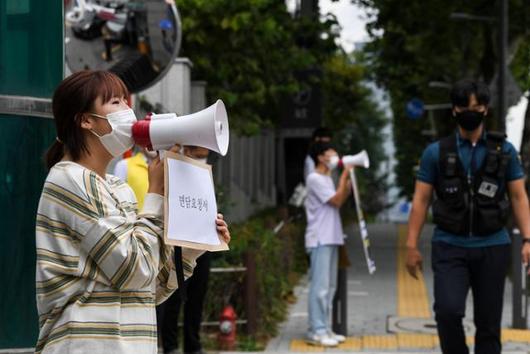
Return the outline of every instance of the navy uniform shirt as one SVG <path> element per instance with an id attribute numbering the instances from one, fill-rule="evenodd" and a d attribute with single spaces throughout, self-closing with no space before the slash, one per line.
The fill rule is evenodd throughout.
<path id="1" fill-rule="evenodd" d="M 442 230 L 436 227 L 434 231 L 433 242 L 437 242 L 442 241 L 456 246 L 465 247 L 480 247 L 507 244 L 511 243 L 507 230 L 504 228 L 488 236 L 456 235 Z M 457 148 L 460 160 L 466 174 L 473 176 L 481 167 L 487 154 L 486 137 L 486 132 L 473 147 L 470 141 L 461 137 L 457 132 Z M 434 186 L 437 179 L 440 173 L 439 166 L 440 149 L 438 141 L 431 144 L 424 150 L 417 175 L 417 180 L 430 184 Z M 503 147 L 503 151 L 509 153 L 511 157 L 505 174 L 506 182 L 524 178 L 524 173 L 517 152 L 511 143 L 505 141 Z"/>

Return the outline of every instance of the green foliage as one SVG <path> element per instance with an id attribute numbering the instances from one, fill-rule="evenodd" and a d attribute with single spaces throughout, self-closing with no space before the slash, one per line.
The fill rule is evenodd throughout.
<path id="1" fill-rule="evenodd" d="M 341 152 L 347 153 L 368 149 L 373 166 L 370 171 L 361 173 L 360 183 L 363 187 L 372 181 L 368 194 L 374 195 L 372 209 L 381 209 L 381 197 L 385 191 L 383 176 L 376 176 L 380 162 L 385 158 L 382 149 L 384 119 L 375 102 L 370 99 L 371 92 L 362 82 L 366 77 L 362 62 L 356 62 L 340 50 L 336 43 L 338 25 L 335 17 L 331 15 L 322 16 L 320 21 L 302 17 L 294 17 L 289 14 L 283 1 L 269 0 L 178 0 L 177 4 L 181 13 L 183 28 L 183 41 L 181 55 L 189 57 L 194 64 L 193 73 L 195 79 L 206 80 L 209 99 L 219 98 L 223 99 L 230 114 L 231 128 L 239 134 L 250 135 L 258 133 L 263 128 L 278 127 L 284 111 L 285 98 L 299 90 L 302 84 L 295 79 L 294 72 L 319 67 L 322 71 L 321 91 L 323 96 L 323 123 L 337 131 L 341 141 Z"/>
<path id="2" fill-rule="evenodd" d="M 354 64 L 350 58 L 344 54 L 338 54 L 329 58 L 324 64 L 324 75 L 322 83 L 322 87 L 324 102 L 324 107 L 325 125 L 334 130 L 340 130 L 346 127 L 347 123 L 359 122 L 363 120 L 359 113 L 361 111 L 373 108 L 367 98 L 370 94 L 369 89 L 362 85 L 361 81 L 364 77 L 363 68 L 359 65 Z"/>
<path id="3" fill-rule="evenodd" d="M 337 48 L 334 42 L 336 35 L 331 28 L 337 22 L 332 18 L 319 22 L 292 18 L 283 1 L 268 0 L 181 0 L 176 3 L 181 11 L 183 30 L 183 41 L 181 55 L 189 57 L 194 64 L 193 74 L 197 79 L 208 80 L 207 93 L 210 98 L 222 98 L 230 112 L 231 126 L 238 132 L 244 134 L 257 134 L 261 128 L 275 125 L 281 116 L 281 98 L 298 90 L 298 84 L 293 75 L 294 71 L 313 67 Z M 298 42 L 311 45 L 311 50 L 302 49 Z M 297 38 L 296 33 L 305 33 Z"/>
<path id="4" fill-rule="evenodd" d="M 240 349 L 251 349 L 257 346 L 255 340 L 265 339 L 276 334 L 276 326 L 285 318 L 288 301 L 292 295 L 292 290 L 300 275 L 307 271 L 307 263 L 304 248 L 304 225 L 300 223 L 287 223 L 278 234 L 274 235 L 272 230 L 277 222 L 274 210 L 267 210 L 239 225 L 231 225 L 232 240 L 230 244 L 230 252 L 216 254 L 211 267 L 223 267 L 244 266 L 244 260 L 246 252 L 252 252 L 256 265 L 258 332 L 257 338 L 247 338 L 239 343 Z M 207 301 L 204 312 L 204 317 L 208 322 L 217 320 L 225 304 L 229 302 L 233 305 L 239 318 L 247 318 L 244 306 L 244 300 L 243 273 L 211 273 Z M 245 330 L 241 327 L 238 331 Z"/>
<path id="5" fill-rule="evenodd" d="M 366 75 L 361 62 L 355 63 L 350 56 L 343 54 L 337 54 L 324 63 L 324 78 L 322 84 L 322 90 L 324 94 L 324 121 L 325 125 L 339 132 L 334 139 L 340 154 L 351 154 L 366 149 L 370 158 L 371 166 L 366 170 L 361 168 L 356 170 L 356 174 L 360 190 L 364 198 L 363 208 L 365 212 L 374 214 L 381 211 L 385 206 L 385 195 L 387 188 L 385 181 L 386 175 L 380 173 L 380 165 L 385 159 L 383 143 L 386 138 L 382 131 L 387 122 L 383 112 L 378 107 L 372 96 L 372 91 L 362 82 Z"/>
<path id="6" fill-rule="evenodd" d="M 426 103 L 448 103 L 448 93 L 446 89 L 428 87 L 429 81 L 440 81 L 451 83 L 465 77 L 479 78 L 490 84 L 497 69 L 497 38 L 496 25 L 487 22 L 454 20 L 450 19 L 450 15 L 457 12 L 495 18 L 499 13 L 497 5 L 498 1 L 482 0 L 473 0 L 464 2 L 457 0 L 411 0 L 406 2 L 394 0 L 352 0 L 352 2 L 365 6 L 372 15 L 368 30 L 373 40 L 366 48 L 370 66 L 370 73 L 390 94 L 394 116 L 394 137 L 398 163 L 396 169 L 397 181 L 403 195 L 410 197 L 413 191 L 413 171 L 422 151 L 431 140 L 421 134 L 422 130 L 430 128 L 427 119 L 411 120 L 405 116 L 405 105 L 412 97 L 418 97 Z M 524 32 L 529 10 L 527 4 L 524 0 L 510 1 L 510 42 L 513 48 Z M 449 117 L 449 111 L 436 111 L 434 117 L 439 138 L 454 129 L 454 123 Z M 521 52 L 518 62 L 513 62 L 518 69 L 514 69 L 519 79 L 523 81 L 528 72 L 527 52 Z M 495 118 L 489 117 L 489 128 L 495 128 Z"/>
<path id="7" fill-rule="evenodd" d="M 260 340 L 254 337 L 242 333 L 238 328 L 236 346 L 235 351 L 247 352 L 251 352 L 264 351 L 267 343 L 263 340 Z M 218 338 L 217 340 L 218 331 L 214 330 L 211 327 L 209 331 L 201 335 L 201 343 L 203 347 L 208 351 L 206 352 L 214 351 L 214 352 L 218 350 Z"/>
<path id="8" fill-rule="evenodd" d="M 530 33 L 523 38 L 510 67 L 512 71 L 517 82 L 523 91 L 527 91 L 530 90 Z"/>

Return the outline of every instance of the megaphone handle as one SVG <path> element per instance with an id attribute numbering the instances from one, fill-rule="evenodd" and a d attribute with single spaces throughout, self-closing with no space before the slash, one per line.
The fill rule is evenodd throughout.
<path id="1" fill-rule="evenodd" d="M 360 221 L 361 219 L 364 220 L 363 214 L 360 205 L 360 199 L 359 197 L 357 184 L 356 177 L 354 171 L 355 167 L 353 167 L 350 171 L 350 177 L 352 184 L 352 191 L 354 199 L 356 210 Z"/>
<path id="2" fill-rule="evenodd" d="M 354 171 L 354 167 L 350 171 L 350 176 L 352 183 L 352 190 L 358 219 L 361 236 L 365 258 L 367 263 L 369 274 L 373 274 L 375 271 L 375 262 L 371 258 L 369 247 L 370 246 L 370 242 L 368 237 L 368 233 L 362 210 L 360 204 L 360 200 L 359 196 L 357 183 Z"/>

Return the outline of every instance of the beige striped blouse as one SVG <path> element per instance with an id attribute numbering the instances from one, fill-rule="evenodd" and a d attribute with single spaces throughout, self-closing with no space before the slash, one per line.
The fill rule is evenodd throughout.
<path id="1" fill-rule="evenodd" d="M 116 177 L 107 174 L 106 180 L 77 163 L 64 161 L 53 166 L 46 179 L 39 204 L 36 223 L 36 242 L 37 252 L 36 287 L 40 331 L 35 353 L 87 354 L 148 353 L 157 353 L 157 338 L 155 305 L 164 301 L 177 287 L 173 258 L 173 247 L 163 245 L 163 197 L 156 194 L 147 194 L 142 212 L 137 215 L 135 196 L 129 186 Z M 185 277 L 191 276 L 196 259 L 202 252 L 183 248 L 184 267 Z"/>

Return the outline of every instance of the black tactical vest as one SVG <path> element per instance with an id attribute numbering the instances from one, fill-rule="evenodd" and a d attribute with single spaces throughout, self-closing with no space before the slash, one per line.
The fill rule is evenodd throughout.
<path id="1" fill-rule="evenodd" d="M 432 207 L 434 223 L 442 230 L 460 236 L 487 236 L 500 230 L 505 226 L 509 213 L 510 204 L 506 194 L 506 187 L 505 174 L 510 158 L 510 153 L 504 153 L 502 149 L 505 138 L 505 134 L 494 132 L 488 132 L 486 136 L 487 154 L 481 167 L 473 174 L 467 176 L 458 155 L 456 133 L 440 140 L 439 174 L 435 184 L 436 198 Z"/>

